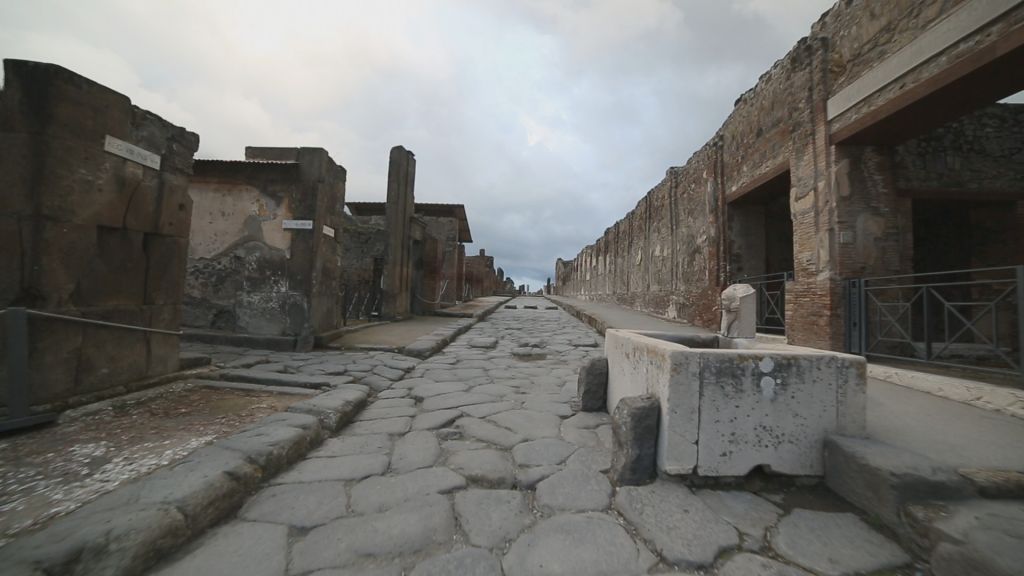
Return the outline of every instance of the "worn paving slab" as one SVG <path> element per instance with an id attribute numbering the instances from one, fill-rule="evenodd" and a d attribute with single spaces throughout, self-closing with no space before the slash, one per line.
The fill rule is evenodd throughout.
<path id="1" fill-rule="evenodd" d="M 739 490 L 693 492 L 675 481 L 613 490 L 605 475 L 611 464 L 612 434 L 609 415 L 599 412 L 574 412 L 577 374 L 584 362 L 602 356 L 600 336 L 562 311 L 523 310 L 500 309 L 422 363 L 398 354 L 377 352 L 320 357 L 282 353 L 254 355 L 265 365 L 287 375 L 303 370 L 301 377 L 350 378 L 369 399 L 361 415 L 248 500 L 229 526 L 250 524 L 292 530 L 282 543 L 274 530 L 252 530 L 279 556 L 265 566 L 288 576 L 495 574 L 509 576 L 557 574 L 580 575 L 679 574 L 798 576 L 826 573 L 807 565 L 813 556 L 793 541 L 794 523 L 769 501 Z M 188 554 L 192 574 L 230 572 L 232 561 L 224 556 L 224 537 L 212 530 L 172 560 L 180 563 Z M 319 434 L 317 418 L 291 413 L 303 422 L 270 421 Z M 818 539 L 825 550 L 847 544 Z M 227 360 L 245 357 L 244 351 L 225 354 Z M 772 551 L 763 536 L 771 533 Z"/>
<path id="2" fill-rule="evenodd" d="M 796 509 L 780 521 L 772 538 L 772 546 L 781 556 L 802 567 L 827 576 L 866 573 L 899 567 L 909 562 L 910 558 L 899 546 L 874 530 L 855 515 L 848 513 L 835 513 Z"/>

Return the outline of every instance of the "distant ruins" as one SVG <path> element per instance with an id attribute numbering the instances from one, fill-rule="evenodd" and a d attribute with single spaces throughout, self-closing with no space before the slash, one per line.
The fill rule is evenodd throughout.
<path id="1" fill-rule="evenodd" d="M 1024 5 L 1016 1 L 903 1 L 879 3 L 839 1 L 813 25 L 811 32 L 743 94 L 718 132 L 681 167 L 675 167 L 624 217 L 573 259 L 556 261 L 554 293 L 611 302 L 712 329 L 718 321 L 719 291 L 740 279 L 759 288 L 759 330 L 784 334 L 792 344 L 937 362 L 979 364 L 991 369 L 1019 373 L 1024 369 L 1020 327 L 1024 247 L 1024 105 L 998 102 L 1024 89 Z"/>
<path id="2" fill-rule="evenodd" d="M 0 314 L 18 315 L 0 335 L 0 398 L 16 398 L 22 411 L 59 410 L 152 384 L 154 378 L 178 371 L 180 338 L 282 350 L 309 350 L 317 339 L 328 340 L 351 321 L 401 318 L 430 312 L 503 289 L 508 281 L 497 277 L 489 256 L 490 278 L 481 273 L 475 258 L 465 258 L 464 244 L 472 241 L 464 205 L 414 203 L 415 156 L 400 146 L 392 148 L 385 203 L 352 203 L 346 215 L 346 170 L 321 148 L 246 147 L 244 160 L 193 159 L 200 137 L 131 104 L 129 98 L 57 65 L 5 59 L 5 80 L 0 96 L 0 171 L 4 184 L 0 204 Z M 16 333 L 15 363 L 8 361 L 9 334 Z"/>

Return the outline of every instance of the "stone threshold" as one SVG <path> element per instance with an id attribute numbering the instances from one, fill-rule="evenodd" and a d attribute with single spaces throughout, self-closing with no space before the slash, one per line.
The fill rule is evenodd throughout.
<path id="1" fill-rule="evenodd" d="M 248 497 L 267 481 L 288 468 L 345 426 L 367 405 L 370 388 L 359 384 L 342 384 L 330 390 L 292 404 L 286 411 L 270 415 L 238 432 L 198 449 L 177 462 L 115 489 L 38 530 L 18 537 L 0 549 L 0 564 L 11 574 L 135 575 L 140 574 L 238 510 Z"/>

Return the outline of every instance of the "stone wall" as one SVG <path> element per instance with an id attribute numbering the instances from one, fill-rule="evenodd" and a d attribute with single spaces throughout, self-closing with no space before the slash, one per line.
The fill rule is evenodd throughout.
<path id="1" fill-rule="evenodd" d="M 318 148 L 251 148 L 246 149 L 246 161 L 197 160 L 190 192 L 194 205 L 195 218 L 190 239 L 184 326 L 260 336 L 298 338 L 326 332 L 341 326 L 341 255 L 339 234 L 346 177 L 344 168 L 335 164 L 326 151 Z M 312 229 L 285 228 L 285 221 L 312 221 Z"/>
<path id="2" fill-rule="evenodd" d="M 427 260 L 434 276 L 436 290 L 423 296 L 432 301 L 439 301 L 437 306 L 442 307 L 453 305 L 455 301 L 461 299 L 461 293 L 459 281 L 459 221 L 455 218 L 418 215 L 424 223 L 428 232 L 438 243 L 437 252 L 432 259 Z"/>
<path id="3" fill-rule="evenodd" d="M 470 298 L 489 296 L 493 295 L 498 288 L 493 256 L 487 256 L 485 250 L 481 249 L 478 255 L 465 257 L 465 280 Z"/>
<path id="4" fill-rule="evenodd" d="M 894 159 L 891 145 L 922 134 L 981 105 L 1024 88 L 1012 71 L 1024 67 L 1024 5 L 976 0 L 893 1 L 845 0 L 838 2 L 812 26 L 811 32 L 761 76 L 755 87 L 741 95 L 717 134 L 682 167 L 670 169 L 665 179 L 642 198 L 634 209 L 573 259 L 556 262 L 556 291 L 561 294 L 617 302 L 640 310 L 713 328 L 717 319 L 717 294 L 731 278 L 786 263 L 765 264 L 758 241 L 764 230 L 747 231 L 750 199 L 758 197 L 782 178 L 788 179 L 793 281 L 786 284 L 787 334 L 791 343 L 837 350 L 845 348 L 843 282 L 847 278 L 905 272 L 913 269 L 912 201 L 898 191 L 910 166 L 926 165 L 935 152 L 920 145 L 907 147 Z M 957 191 L 978 186 L 964 182 L 975 171 L 943 174 L 929 174 Z M 982 173 L 995 159 L 991 156 L 975 168 Z M 971 158 L 950 149 L 963 165 Z M 786 253 L 786 245 L 767 252 Z M 994 139 L 990 147 L 1007 145 Z"/>
<path id="5" fill-rule="evenodd" d="M 388 237 L 384 216 L 356 217 L 344 216 L 339 233 L 341 260 L 341 280 L 342 290 L 347 292 L 347 300 L 357 298 L 360 303 L 371 293 L 370 299 L 380 298 L 384 262 L 386 257 Z"/>
<path id="6" fill-rule="evenodd" d="M 0 308 L 16 306 L 58 314 L 175 331 L 179 326 L 192 206 L 187 190 L 199 136 L 132 105 L 129 98 L 61 67 L 44 63 L 4 60 L 5 78 L 0 97 L 0 182 Z M 29 317 L 31 403 L 59 409 L 125 391 L 138 381 L 178 370 L 179 337 L 89 325 L 39 317 Z M 109 136 L 160 157 L 158 169 L 105 150 Z M 5 370 L 0 385 L 6 390 Z"/>

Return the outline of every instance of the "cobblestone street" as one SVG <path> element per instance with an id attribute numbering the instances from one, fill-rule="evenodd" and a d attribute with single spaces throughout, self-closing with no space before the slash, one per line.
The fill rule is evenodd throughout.
<path id="1" fill-rule="evenodd" d="M 352 423 L 248 500 L 235 518 L 214 529 L 151 572 L 162 576 L 206 574 L 287 575 L 488 575 L 702 573 L 728 575 L 869 573 L 906 564 L 910 558 L 898 547 L 829 497 L 809 498 L 780 491 L 757 494 L 736 490 L 691 490 L 680 483 L 665 479 L 648 486 L 613 489 L 604 474 L 610 466 L 612 435 L 608 414 L 575 412 L 577 371 L 586 359 L 603 354 L 600 336 L 544 299 L 519 298 L 493 314 L 432 358 L 419 363 L 386 353 L 367 354 L 377 366 L 338 363 L 333 374 L 354 374 L 377 394 Z M 330 373 L 318 354 L 276 354 L 261 361 L 245 354 L 220 360 L 252 365 L 247 370 L 277 372 L 290 363 L 306 374 Z M 800 500 L 801 507 L 786 506 L 790 500 Z"/>

